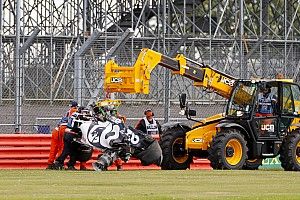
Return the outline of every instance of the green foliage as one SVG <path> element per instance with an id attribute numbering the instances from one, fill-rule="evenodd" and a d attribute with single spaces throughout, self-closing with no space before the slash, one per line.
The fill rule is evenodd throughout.
<path id="1" fill-rule="evenodd" d="M 300 173 L 294 172 L 260 170 L 256 171 L 240 171 L 196 170 L 174 171 L 146 170 L 134 171 L 108 171 L 99 173 L 92 171 L 65 171 L 31 170 L 0 170 L 1 181 L 0 184 L 0 199 L 72 199 L 132 199 L 140 200 L 141 199 L 273 199 L 300 199 Z"/>

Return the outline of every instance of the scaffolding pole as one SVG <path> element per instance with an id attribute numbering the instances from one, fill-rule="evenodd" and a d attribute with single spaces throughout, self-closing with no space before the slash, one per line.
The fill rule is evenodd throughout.
<path id="1" fill-rule="evenodd" d="M 170 117 L 170 70 L 165 69 L 165 78 L 164 83 L 165 81 L 164 96 L 165 103 L 164 114 L 164 122 L 168 122 Z M 162 0 L 163 12 L 163 18 L 162 22 L 163 32 L 162 36 L 163 44 L 163 51 L 165 56 L 167 54 L 166 39 L 166 34 L 167 30 L 166 29 L 167 19 L 167 15 L 166 8 L 167 2 L 166 0 Z M 185 4 L 185 1 L 184 2 Z"/>
<path id="2" fill-rule="evenodd" d="M 244 0 L 240 0 L 240 24 L 239 22 L 240 30 L 240 77 L 244 79 L 247 78 L 248 78 L 248 73 L 247 64 L 248 63 L 244 62 L 244 50 L 243 46 L 244 30 L 244 8 L 243 6 Z"/>
<path id="3" fill-rule="evenodd" d="M 98 29 L 95 29 L 91 36 L 85 41 L 75 54 L 74 59 L 74 96 L 77 102 L 81 105 L 83 105 L 83 74 L 84 62 L 83 57 L 86 53 L 91 47 L 98 38 L 100 37 L 101 33 Z"/>
<path id="4" fill-rule="evenodd" d="M 121 48 L 125 46 L 126 42 L 133 36 L 134 32 L 131 28 L 128 28 L 117 41 L 113 47 L 112 46 L 106 56 L 105 60 L 108 60 L 112 58 L 119 52 Z M 98 94 L 99 94 L 101 87 L 102 85 L 103 87 L 103 81 L 101 80 L 100 79 L 95 89 L 92 93 L 91 97 L 87 105 L 89 105 L 95 101 Z"/>
<path id="5" fill-rule="evenodd" d="M 15 21 L 16 27 L 15 32 L 16 36 L 15 41 L 15 50 L 14 61 L 16 77 L 15 99 L 15 133 L 18 133 L 22 131 L 22 98 L 23 94 L 22 93 L 23 89 L 22 72 L 22 67 L 20 64 L 20 15 L 20 0 L 16 0 L 16 10 Z"/>

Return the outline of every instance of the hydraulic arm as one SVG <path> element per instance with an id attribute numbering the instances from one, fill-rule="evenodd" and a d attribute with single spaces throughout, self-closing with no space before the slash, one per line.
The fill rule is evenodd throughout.
<path id="1" fill-rule="evenodd" d="M 229 98 L 234 82 L 237 79 L 218 70 L 203 64 L 194 61 L 187 58 L 183 54 L 178 54 L 175 58 L 171 58 L 162 54 L 147 48 L 143 48 L 140 53 L 134 65 L 132 66 L 120 66 L 112 60 L 109 60 L 105 67 L 105 82 L 104 87 L 106 91 L 111 92 L 140 93 L 147 94 L 149 93 L 150 75 L 153 69 L 158 65 L 165 67 L 172 70 L 173 74 L 178 74 L 193 80 L 195 86 L 202 87 L 211 90 L 225 98 Z"/>

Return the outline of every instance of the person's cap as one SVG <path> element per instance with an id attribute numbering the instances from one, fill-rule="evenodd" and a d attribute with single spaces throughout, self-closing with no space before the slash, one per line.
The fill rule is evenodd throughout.
<path id="1" fill-rule="evenodd" d="M 153 117 L 154 115 L 154 114 L 152 110 L 152 109 L 149 108 L 144 111 L 144 115 L 145 115 L 149 112 L 151 112 Z"/>
<path id="2" fill-rule="evenodd" d="M 144 113 L 151 112 L 152 112 L 152 109 L 149 108 L 145 110 Z"/>
<path id="3" fill-rule="evenodd" d="M 70 103 L 70 107 L 77 107 L 78 105 L 79 104 L 75 101 L 71 101 Z"/>

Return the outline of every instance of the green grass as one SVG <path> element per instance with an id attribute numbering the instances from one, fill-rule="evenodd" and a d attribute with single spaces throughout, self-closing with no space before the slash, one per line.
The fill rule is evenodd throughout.
<path id="1" fill-rule="evenodd" d="M 108 171 L 104 172 L 84 171 L 59 171 L 37 170 L 0 170 L 0 199 L 73 199 L 89 199 L 93 200 L 100 199 L 134 199 L 138 200 L 143 199 L 243 199 L 300 199 L 300 172 L 270 171 L 265 170 L 251 171 L 222 171 L 212 170 L 208 171 L 204 170 L 168 171 L 152 170 L 130 171 Z"/>

